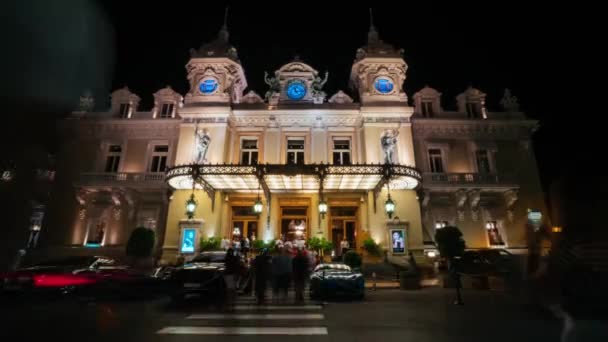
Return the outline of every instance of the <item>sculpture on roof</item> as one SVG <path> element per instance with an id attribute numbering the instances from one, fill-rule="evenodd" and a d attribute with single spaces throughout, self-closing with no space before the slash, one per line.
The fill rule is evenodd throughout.
<path id="1" fill-rule="evenodd" d="M 82 96 L 80 96 L 79 105 L 78 110 L 84 112 L 89 112 L 93 110 L 95 106 L 95 101 L 90 91 L 86 90 Z"/>
<path id="2" fill-rule="evenodd" d="M 504 93 L 503 97 L 500 102 L 501 106 L 507 111 L 512 112 L 517 112 L 519 109 L 519 105 L 517 97 L 513 96 L 511 93 L 510 89 L 506 88 L 504 91 Z"/>
<path id="3" fill-rule="evenodd" d="M 323 98 L 326 94 L 322 89 L 328 79 L 328 72 L 326 72 L 324 78 L 319 77 L 321 76 L 316 76 L 312 84 L 312 92 L 313 96 L 323 96 Z"/>
<path id="4" fill-rule="evenodd" d="M 265 83 L 269 86 L 269 90 L 265 93 L 265 99 L 268 100 L 272 97 L 273 94 L 281 92 L 280 91 L 280 83 L 278 79 L 278 77 L 271 77 L 273 78 L 268 77 L 268 72 L 264 72 L 264 79 Z"/>

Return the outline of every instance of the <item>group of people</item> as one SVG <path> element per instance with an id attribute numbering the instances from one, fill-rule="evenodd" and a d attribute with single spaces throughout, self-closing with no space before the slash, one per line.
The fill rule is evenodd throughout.
<path id="1" fill-rule="evenodd" d="M 288 296 L 288 290 L 292 281 L 295 289 L 295 299 L 298 303 L 304 301 L 304 292 L 308 276 L 319 261 L 314 252 L 299 247 L 294 250 L 290 250 L 283 246 L 278 246 L 274 255 L 269 254 L 268 249 L 264 249 L 253 261 L 252 265 L 255 279 L 254 283 L 255 285 L 254 289 L 258 304 L 264 304 L 267 287 L 270 282 L 272 286 L 273 300 L 283 302 L 287 300 Z"/>

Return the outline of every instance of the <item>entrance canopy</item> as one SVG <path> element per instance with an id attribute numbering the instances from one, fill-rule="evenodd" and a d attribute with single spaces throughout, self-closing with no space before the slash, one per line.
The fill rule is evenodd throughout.
<path id="1" fill-rule="evenodd" d="M 384 164 L 338 165 L 318 164 L 296 165 L 274 164 L 246 165 L 219 164 L 215 165 L 184 165 L 171 168 L 167 171 L 166 180 L 173 189 L 193 189 L 193 181 L 197 189 L 214 190 L 243 191 L 255 191 L 260 187 L 266 192 L 311 191 L 322 189 L 333 191 L 364 191 L 379 190 L 388 182 L 391 189 L 397 190 L 404 189 L 416 189 L 421 183 L 421 174 L 417 169 L 403 165 Z"/>

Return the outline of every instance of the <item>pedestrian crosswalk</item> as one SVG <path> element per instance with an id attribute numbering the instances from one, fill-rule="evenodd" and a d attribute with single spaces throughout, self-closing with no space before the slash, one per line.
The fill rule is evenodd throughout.
<path id="1" fill-rule="evenodd" d="M 324 306 L 314 302 L 306 302 L 299 304 L 293 304 L 293 302 L 273 302 L 271 294 L 267 304 L 259 305 L 255 304 L 255 297 L 249 296 L 239 296 L 229 310 L 225 312 L 202 308 L 196 312 L 190 312 L 186 314 L 175 324 L 163 327 L 155 333 L 161 335 L 252 335 L 301 336 L 328 335 L 328 330 L 324 323 L 325 319 L 323 312 Z"/>

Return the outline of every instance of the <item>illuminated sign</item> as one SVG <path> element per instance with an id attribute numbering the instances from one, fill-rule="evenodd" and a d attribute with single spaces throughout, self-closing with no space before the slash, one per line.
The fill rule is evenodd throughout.
<path id="1" fill-rule="evenodd" d="M 536 210 L 530 210 L 529 208 L 528 213 L 528 221 L 532 224 L 540 224 L 542 220 L 542 214 L 540 211 Z"/>
<path id="2" fill-rule="evenodd" d="M 390 237 L 392 252 L 394 254 L 404 254 L 405 252 L 405 230 L 403 229 L 391 229 L 390 232 Z"/>
<path id="3" fill-rule="evenodd" d="M 194 228 L 184 228 L 182 232 L 182 238 L 180 246 L 180 251 L 183 253 L 194 253 L 195 251 L 196 229 Z"/>

